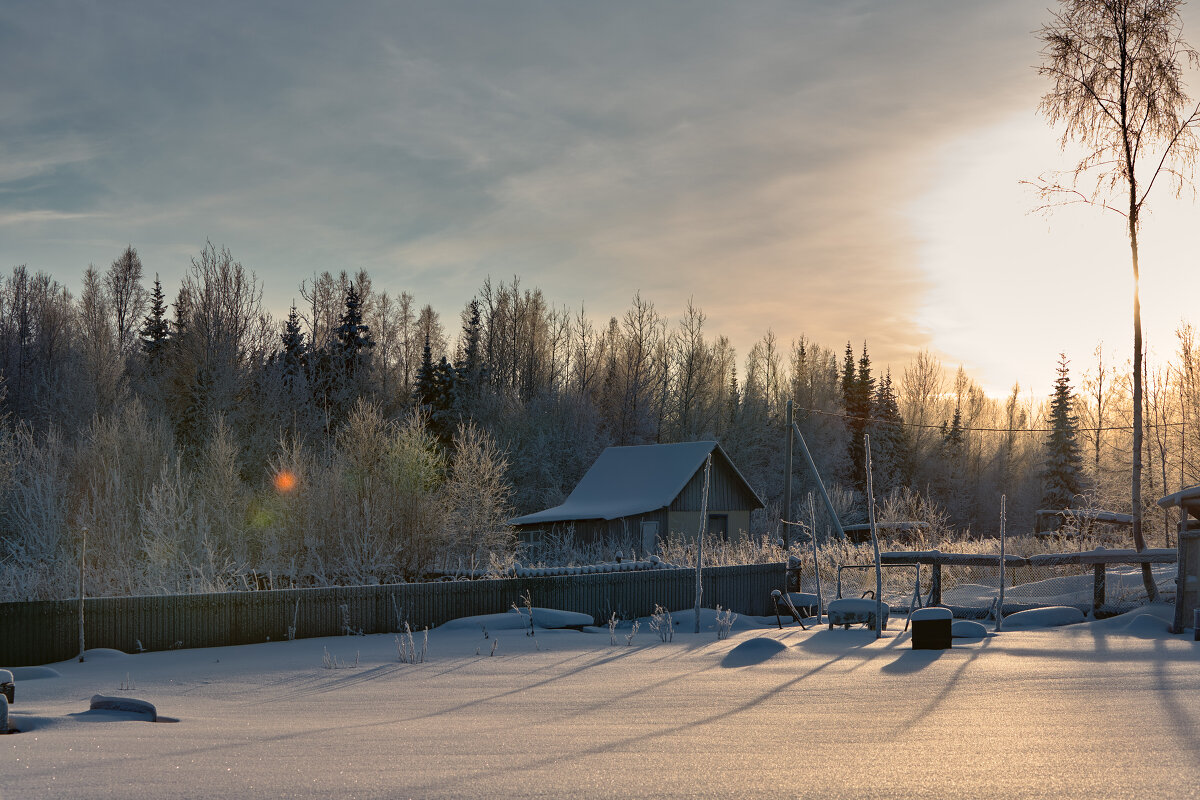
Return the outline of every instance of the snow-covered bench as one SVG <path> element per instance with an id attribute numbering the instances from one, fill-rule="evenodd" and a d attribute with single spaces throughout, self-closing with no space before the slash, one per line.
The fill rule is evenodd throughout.
<path id="1" fill-rule="evenodd" d="M 836 625 L 841 625 L 846 629 L 855 624 L 865 624 L 870 628 L 874 629 L 877 606 L 877 601 L 873 598 L 838 598 L 829 602 L 827 609 L 830 630 Z M 882 610 L 882 629 L 886 630 L 891 608 L 886 603 L 878 604 Z"/>

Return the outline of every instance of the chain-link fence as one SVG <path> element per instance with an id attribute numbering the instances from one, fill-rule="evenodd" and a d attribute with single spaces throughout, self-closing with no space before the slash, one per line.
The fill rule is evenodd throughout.
<path id="1" fill-rule="evenodd" d="M 1004 577 L 1004 614 L 1046 606 L 1072 606 L 1101 618 L 1129 611 L 1148 602 L 1140 561 L 1149 563 L 1161 599 L 1174 601 L 1176 568 L 1174 550 L 1154 551 L 1097 551 L 1007 558 Z M 912 606 L 943 605 L 952 609 L 957 617 L 982 618 L 992 614 L 999 599 L 1001 574 L 998 556 L 928 552 L 913 553 L 897 552 L 883 553 L 883 599 L 896 611 Z M 825 602 L 835 597 L 860 597 L 876 588 L 876 573 L 870 561 L 836 565 L 822 564 L 820 589 Z M 801 565 L 798 585 L 793 581 L 792 590 L 816 594 L 818 580 L 810 558 Z"/>

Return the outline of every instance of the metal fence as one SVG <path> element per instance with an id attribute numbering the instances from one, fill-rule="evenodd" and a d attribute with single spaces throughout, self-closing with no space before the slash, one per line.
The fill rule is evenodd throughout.
<path id="1" fill-rule="evenodd" d="M 85 646 L 117 649 L 128 652 L 233 645 L 285 639 L 397 631 L 406 621 L 415 631 L 457 618 L 506 611 L 528 591 L 535 606 L 585 613 L 600 624 L 614 613 L 621 619 L 648 616 L 657 604 L 673 611 L 694 607 L 695 571 L 683 569 L 658 569 L 609 573 L 372 586 L 275 590 L 189 595 L 85 599 Z M 68 659 L 78 654 L 78 600 L 0 603 L 0 665 L 9 667 L 41 664 Z M 784 564 L 709 567 L 703 570 L 703 605 L 710 608 L 719 605 L 751 616 L 772 613 L 770 590 L 784 586 Z"/>
<path id="2" fill-rule="evenodd" d="M 1045 606 L 1072 606 L 1098 617 L 1113 616 L 1147 603 L 1141 569 L 1143 563 L 1150 564 L 1160 595 L 1173 601 L 1176 575 L 1176 550 L 1100 550 L 1005 558 L 1004 614 Z M 981 618 L 991 614 L 999 598 L 1000 572 L 999 555 L 944 553 L 936 551 L 890 552 L 880 555 L 884 564 L 918 564 L 921 578 L 917 589 L 914 569 L 884 569 L 884 599 L 894 608 L 907 608 L 916 592 L 922 605 L 947 605 L 958 617 Z M 848 568 L 841 573 L 841 596 L 856 597 L 875 588 L 874 570 Z M 837 574 L 821 575 L 825 597 L 835 596 Z M 815 577 L 810 568 L 802 573 L 801 589 L 815 592 Z"/>

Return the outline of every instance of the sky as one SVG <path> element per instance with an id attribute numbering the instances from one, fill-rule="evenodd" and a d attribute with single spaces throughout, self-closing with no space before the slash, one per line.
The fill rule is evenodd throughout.
<path id="1" fill-rule="evenodd" d="M 741 356 L 770 328 L 785 343 L 803 334 L 836 350 L 867 341 L 875 365 L 899 369 L 922 348 L 965 368 L 991 392 L 1004 394 L 1015 381 L 1048 395 L 1059 351 L 1082 373 L 1099 341 L 1119 360 L 1130 357 L 1131 270 L 1120 217 L 1080 207 L 1033 215 L 1039 199 L 1018 181 L 1071 163 L 1035 107 L 1046 87 L 1036 73 L 1036 30 L 1048 17 L 1045 0 L 860 2 L 398 2 L 203 4 L 16 2 L 0 8 L 0 270 L 25 264 L 75 287 L 89 262 L 103 269 L 130 243 L 171 293 L 207 239 L 224 246 L 263 281 L 265 305 L 282 317 L 304 279 L 322 270 L 368 269 L 378 290 L 407 291 L 437 309 L 452 332 L 458 312 L 489 277 L 540 287 L 550 301 L 602 318 L 623 313 L 636 291 L 675 321 L 691 298 L 707 315 L 709 333 L 728 335 Z M 1151 351 L 1173 353 L 1173 331 L 1190 312 L 1182 286 L 1195 285 L 1197 204 L 1156 196 L 1144 230 L 1143 299 Z M 1200 10 L 1185 12 L 1191 40 L 1200 43 Z"/>

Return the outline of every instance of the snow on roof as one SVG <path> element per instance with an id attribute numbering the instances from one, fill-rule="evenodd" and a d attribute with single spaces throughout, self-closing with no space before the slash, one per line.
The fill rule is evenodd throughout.
<path id="1" fill-rule="evenodd" d="M 732 467 L 732 463 L 715 440 L 674 444 L 610 447 L 604 450 L 562 505 L 510 520 L 510 524 L 519 525 L 590 519 L 610 520 L 651 511 L 667 506 L 678 496 L 701 467 L 710 453 L 719 452 Z M 745 484 L 744 479 L 734 466 L 734 471 Z"/>

